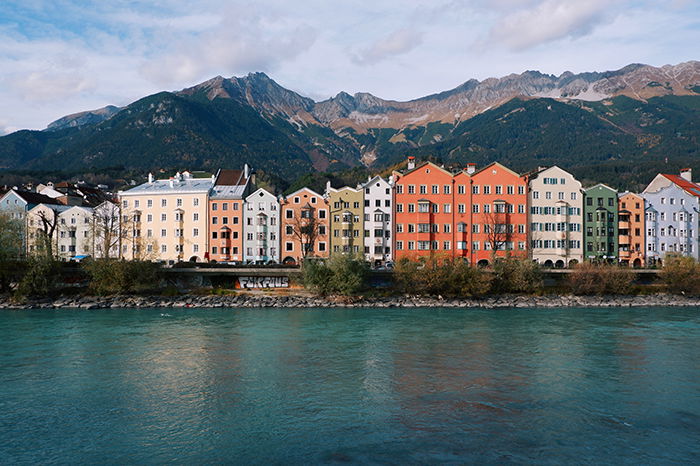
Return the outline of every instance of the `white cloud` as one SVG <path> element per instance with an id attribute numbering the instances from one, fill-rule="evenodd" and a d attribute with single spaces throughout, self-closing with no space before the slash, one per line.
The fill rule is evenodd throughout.
<path id="1" fill-rule="evenodd" d="M 610 0 L 591 0 L 581 1 L 559 0 L 544 0 L 537 4 L 506 15 L 496 22 L 491 29 L 490 39 L 506 45 L 511 49 L 518 51 L 556 40 L 568 37 L 579 37 L 590 33 L 597 24 L 604 19 L 604 14 L 610 7 Z"/>
<path id="2" fill-rule="evenodd" d="M 39 128 L 64 115 L 111 104 L 122 106 L 157 91 L 182 89 L 217 75 L 240 76 L 253 71 L 265 71 L 282 85 L 318 99 L 340 92 L 369 92 L 387 99 L 407 100 L 454 87 L 471 78 L 480 79 L 533 69 L 551 73 L 610 70 L 636 61 L 656 65 L 700 58 L 690 45 L 700 42 L 697 20 L 700 15 L 699 3 L 686 0 L 579 0 L 395 0 L 346 2 L 270 0 L 200 0 L 195 11 L 190 0 L 142 2 L 87 0 L 30 0 L 0 3 L 0 121 L 4 128 Z"/>
<path id="3" fill-rule="evenodd" d="M 355 56 L 354 61 L 359 64 L 374 64 L 391 58 L 395 56 L 407 53 L 422 44 L 423 40 L 423 34 L 419 31 L 412 28 L 401 28 L 378 40 Z"/>

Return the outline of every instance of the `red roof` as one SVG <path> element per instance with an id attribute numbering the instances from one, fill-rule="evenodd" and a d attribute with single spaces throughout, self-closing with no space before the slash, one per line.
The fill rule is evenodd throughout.
<path id="1" fill-rule="evenodd" d="M 246 184 L 247 179 L 244 176 L 244 170 L 221 169 L 216 180 L 216 186 L 233 186 L 242 185 Z"/>
<path id="2" fill-rule="evenodd" d="M 700 197 L 700 185 L 689 181 L 685 179 L 678 175 L 667 174 L 663 174 L 663 176 L 670 180 L 679 187 L 687 192 L 693 196 Z"/>

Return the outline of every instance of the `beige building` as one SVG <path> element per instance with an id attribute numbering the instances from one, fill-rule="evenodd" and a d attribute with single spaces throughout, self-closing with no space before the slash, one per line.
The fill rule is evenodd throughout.
<path id="1" fill-rule="evenodd" d="M 530 175 L 528 188 L 529 194 L 528 200 L 530 231 L 530 253 L 533 260 L 544 266 L 561 268 L 573 265 L 583 260 L 583 198 L 582 185 L 569 173 L 557 166 L 553 166 Z"/>
<path id="2" fill-rule="evenodd" d="M 208 198 L 210 190 L 213 186 L 213 178 L 194 178 L 188 171 L 168 179 L 156 180 L 150 174 L 148 182 L 126 191 L 118 192 L 121 205 L 122 227 L 131 231 L 131 238 L 122 245 L 122 255 L 128 259 L 143 258 L 173 262 L 185 260 L 202 260 L 207 250 Z"/>
<path id="3" fill-rule="evenodd" d="M 331 229 L 330 241 L 331 249 L 331 254 L 342 253 L 348 253 L 357 254 L 364 253 L 364 190 L 361 186 L 357 188 L 343 187 L 338 189 L 332 188 L 329 181 L 326 188 L 326 196 L 330 211 Z"/>

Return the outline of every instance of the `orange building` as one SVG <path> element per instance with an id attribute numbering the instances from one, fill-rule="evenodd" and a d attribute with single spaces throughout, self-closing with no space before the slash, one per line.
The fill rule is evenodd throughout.
<path id="1" fill-rule="evenodd" d="M 244 198 L 254 190 L 254 175 L 251 175 L 247 164 L 243 170 L 233 170 L 223 169 L 218 172 L 212 189 L 209 198 L 208 216 L 209 220 L 209 245 L 208 260 L 213 261 L 243 261 L 244 255 L 243 243 L 244 209 Z"/>
<path id="2" fill-rule="evenodd" d="M 644 248 L 645 240 L 645 200 L 639 195 L 634 193 L 627 192 L 619 194 L 618 198 L 619 246 L 619 260 L 622 265 L 637 267 L 643 267 L 645 264 L 645 252 Z"/>
<path id="3" fill-rule="evenodd" d="M 469 263 L 487 265 L 493 261 L 494 256 L 504 257 L 508 252 L 514 256 L 524 257 L 527 253 L 527 179 L 497 162 L 494 162 L 471 175 L 472 193 L 472 208 L 471 250 L 469 256 Z"/>
<path id="4" fill-rule="evenodd" d="M 455 257 L 454 230 L 454 178 L 451 172 L 431 162 L 425 162 L 416 167 L 412 156 L 409 160 L 408 170 L 404 173 L 395 171 L 395 256 L 397 260 L 403 257 L 413 258 L 424 257 L 442 253 L 451 257 Z"/>
<path id="5" fill-rule="evenodd" d="M 284 263 L 299 263 L 306 257 L 318 257 L 325 258 L 329 256 L 329 221 L 328 206 L 324 197 L 308 188 L 303 188 L 285 197 L 281 202 L 282 224 L 280 257 Z"/>
<path id="6" fill-rule="evenodd" d="M 455 224 L 453 229 L 455 249 L 455 257 L 470 259 L 471 249 L 472 199 L 471 174 L 475 172 L 476 164 L 469 164 L 466 171 L 460 171 L 454 175 L 454 214 Z"/>

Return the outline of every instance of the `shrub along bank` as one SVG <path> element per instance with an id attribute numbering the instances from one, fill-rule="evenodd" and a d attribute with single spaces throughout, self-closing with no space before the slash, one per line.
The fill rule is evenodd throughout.
<path id="1" fill-rule="evenodd" d="M 307 261 L 302 268 L 301 282 L 306 289 L 320 296 L 336 295 L 341 296 L 378 296 L 403 295 L 460 298 L 478 298 L 490 295 L 516 294 L 527 295 L 556 294 L 595 295 L 625 295 L 665 291 L 678 294 L 700 295 L 700 265 L 694 259 L 685 257 L 668 257 L 657 281 L 650 286 L 636 283 L 637 271 L 621 267 L 583 263 L 567 274 L 545 274 L 538 265 L 529 260 L 509 257 L 496 260 L 492 268 L 484 269 L 470 266 L 464 261 L 438 257 L 415 261 L 403 259 L 397 261 L 393 273 L 384 272 L 373 274 L 362 258 L 340 255 L 324 261 Z M 158 263 L 113 260 L 93 260 L 78 264 L 64 264 L 38 254 L 27 261 L 0 261 L 0 292 L 12 293 L 17 297 L 53 297 L 59 294 L 111 295 L 163 293 L 163 277 Z M 382 280 L 389 285 L 377 290 L 370 285 L 371 280 Z M 173 285 L 168 289 L 175 295 L 188 292 L 182 284 L 178 290 Z M 550 283 L 557 277 L 565 278 L 554 284 Z M 547 284 L 542 278 L 547 275 Z"/>

